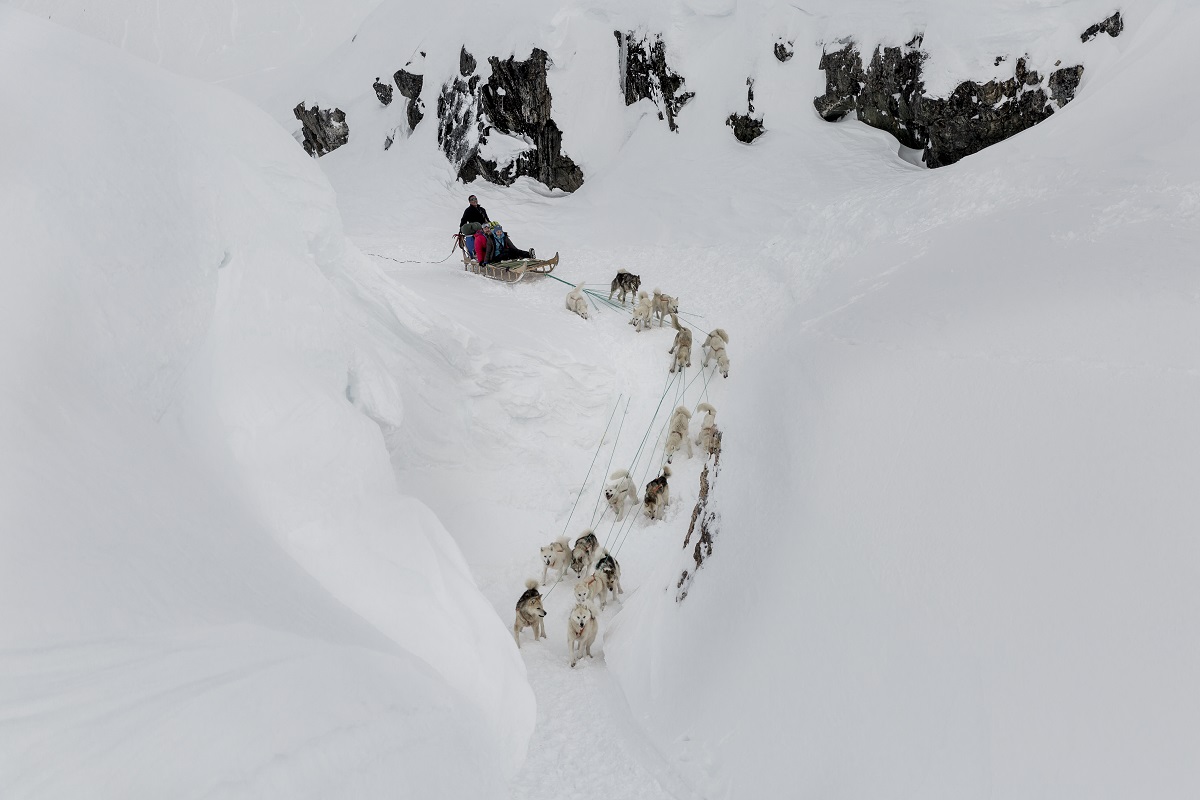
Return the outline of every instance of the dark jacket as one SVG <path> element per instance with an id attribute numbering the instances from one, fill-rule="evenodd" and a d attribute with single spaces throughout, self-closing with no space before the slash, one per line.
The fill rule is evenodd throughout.
<path id="1" fill-rule="evenodd" d="M 487 213 L 483 206 L 468 206 L 464 212 L 460 221 L 460 228 L 468 222 L 476 222 L 482 224 L 488 223 L 489 218 Z"/>

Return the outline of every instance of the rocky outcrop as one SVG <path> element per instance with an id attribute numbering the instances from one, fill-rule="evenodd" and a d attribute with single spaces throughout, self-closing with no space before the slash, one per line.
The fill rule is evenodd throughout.
<path id="1" fill-rule="evenodd" d="M 501 185 L 510 185 L 520 176 L 530 177 L 552 188 L 574 191 L 584 183 L 583 171 L 562 151 L 562 133 L 551 116 L 552 98 L 546 78 L 549 61 L 546 51 L 534 48 L 528 60 L 489 58 L 491 77 L 484 83 L 478 74 L 462 75 L 443 87 L 438 103 L 439 143 L 461 179 L 467 182 L 480 178 Z M 460 71 L 476 62 L 464 48 L 460 53 Z M 513 146 L 500 147 L 501 141 Z"/>
<path id="2" fill-rule="evenodd" d="M 781 62 L 786 62 L 794 56 L 794 42 L 790 41 L 786 41 L 781 38 L 774 44 L 774 56 Z"/>
<path id="3" fill-rule="evenodd" d="M 719 475 L 721 448 L 721 433 L 716 432 L 710 472 L 710 465 L 706 462 L 700 477 L 700 487 L 698 499 L 693 511 L 690 524 L 683 546 L 686 551 L 694 536 L 696 540 L 692 554 L 694 565 L 692 570 L 684 569 L 677 583 L 676 602 L 682 602 L 686 597 L 696 573 L 713 552 L 713 544 L 717 529 L 718 515 L 709 508 L 710 498 L 716 479 Z"/>
<path id="4" fill-rule="evenodd" d="M 373 84 L 373 88 L 376 93 L 377 97 L 381 104 L 385 107 L 391 103 L 393 98 L 393 87 L 387 84 L 383 84 L 377 76 Z"/>
<path id="5" fill-rule="evenodd" d="M 1013 78 L 984 82 L 964 81 L 948 97 L 940 98 L 926 95 L 921 71 L 926 58 L 919 35 L 903 47 L 876 47 L 866 67 L 853 41 L 844 42 L 840 49 L 823 54 L 819 67 L 826 72 L 826 94 L 813 100 L 816 110 L 825 120 L 836 121 L 853 111 L 860 121 L 893 134 L 904 146 L 923 150 L 923 159 L 928 167 L 944 167 L 1045 120 L 1073 98 L 1083 72 L 1083 66 L 1067 67 L 1053 72 L 1047 80 L 1028 67 L 1025 58 L 1017 58 Z"/>
<path id="6" fill-rule="evenodd" d="M 634 32 L 613 31 L 619 45 L 619 66 L 621 85 L 627 107 L 643 99 L 649 99 L 659 108 L 658 117 L 666 120 L 671 131 L 678 131 L 676 119 L 681 108 L 694 96 L 694 92 L 683 91 L 685 79 L 667 66 L 665 44 L 660 35 L 638 39 Z"/>
<path id="7" fill-rule="evenodd" d="M 1123 30 L 1124 26 L 1123 19 L 1119 10 L 1112 15 L 1099 23 L 1093 25 L 1086 29 L 1081 35 L 1081 41 L 1085 43 L 1089 42 L 1097 37 L 1101 33 L 1106 33 L 1111 37 L 1117 37 Z"/>
<path id="8" fill-rule="evenodd" d="M 394 74 L 394 80 L 401 94 L 407 99 L 406 117 L 411 132 L 424 117 L 424 106 L 420 96 L 423 88 L 423 75 L 410 73 L 405 69 L 401 69 Z"/>
<path id="9" fill-rule="evenodd" d="M 302 142 L 306 152 L 315 157 L 323 156 L 348 142 L 349 131 L 344 112 L 339 109 L 321 109 L 315 104 L 310 110 L 305 103 L 301 102 L 294 109 L 294 115 L 302 124 Z"/>
<path id="10" fill-rule="evenodd" d="M 763 122 L 761 118 L 754 118 L 754 82 L 752 78 L 747 78 L 747 100 L 748 112 L 744 114 L 730 114 L 725 123 L 732 128 L 735 138 L 748 145 L 764 133 Z"/>
<path id="11" fill-rule="evenodd" d="M 463 46 L 460 50 L 459 69 L 460 75 L 465 78 L 473 74 L 477 68 L 477 63 L 474 57 Z"/>

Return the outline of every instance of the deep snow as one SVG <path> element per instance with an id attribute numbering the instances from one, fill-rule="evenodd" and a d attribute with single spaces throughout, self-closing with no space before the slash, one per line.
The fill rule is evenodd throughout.
<path id="1" fill-rule="evenodd" d="M 347 109 L 352 143 L 318 162 L 336 190 L 348 237 L 361 251 L 435 263 L 449 248 L 449 233 L 471 190 L 523 245 L 565 255 L 555 275 L 604 287 L 617 266 L 682 297 L 689 320 L 732 332 L 730 380 L 708 384 L 725 437 L 716 552 L 678 604 L 674 584 L 690 556 L 680 548 L 696 491 L 699 461 L 678 463 L 669 518 L 636 521 L 619 543 L 627 596 L 604 615 L 598 657 L 569 670 L 563 629 L 570 583 L 547 596 L 549 638 L 520 650 L 538 702 L 537 725 L 524 764 L 509 781 L 511 796 L 1189 797 L 1198 790 L 1197 485 L 1200 284 L 1191 265 L 1200 206 L 1194 113 L 1164 76 L 1194 73 L 1200 15 L 1177 2 L 1126 7 L 1126 33 L 1080 45 L 1077 34 L 1112 8 L 1099 2 L 530 4 L 511 7 L 504 27 L 454 24 L 476 6 L 386 3 L 362 27 L 354 40 L 311 69 L 280 75 L 267 109 L 291 129 L 290 108 L 300 98 Z M 445 563 L 463 559 L 500 618 L 483 627 L 502 638 L 524 579 L 540 573 L 536 547 L 593 521 L 601 467 L 627 466 L 662 396 L 670 335 L 657 329 L 636 335 L 614 311 L 584 322 L 562 308 L 567 287 L 547 278 L 506 287 L 464 274 L 455 264 L 360 264 L 350 247 L 324 271 L 346 305 L 314 313 L 300 329 L 336 314 L 381 365 L 323 385 L 345 391 L 383 432 L 398 485 L 430 507 L 454 543 L 441 545 Z M 811 113 L 821 42 L 852 33 L 864 42 L 906 40 L 918 27 L 932 53 L 930 79 L 990 78 L 993 56 L 1029 52 L 1035 67 L 1081 59 L 1086 67 L 1081 95 L 1043 125 L 950 168 L 926 172 L 902 159 L 886 134 Z M 465 42 L 480 60 L 540 46 L 551 52 L 554 116 L 589 181 L 571 197 L 523 180 L 509 190 L 451 181 L 431 118 L 383 153 L 402 110 L 380 108 L 369 86 L 423 49 L 427 113 Z M 616 81 L 613 29 L 668 31 L 669 55 L 696 95 L 672 136 L 645 102 L 625 108 Z M 237 515 L 278 570 L 275 538 L 295 507 L 312 515 L 331 502 L 316 480 L 281 498 L 272 475 L 296 480 L 295 428 L 269 440 L 250 483 L 217 489 L 280 515 Z M 113 445 L 138 456 L 127 479 L 83 494 L 89 516 L 100 498 L 163 477 L 184 497 L 199 437 L 184 436 L 185 455 L 154 468 L 162 423 Z M 768 134 L 748 148 L 733 141 L 723 117 L 744 103 L 744 77 L 754 76 Z M 427 675 L 459 716 L 429 716 L 449 738 L 474 726 L 451 667 Z M 326 635 L 411 648 L 412 633 L 335 616 Z M 463 755 L 500 747 L 431 743 L 420 763 L 452 778 Z M 323 573 L 337 546 L 305 564 L 323 590 L 348 587 L 365 562 Z M 631 400 L 619 440 L 611 430 L 572 518 L 582 480 L 613 407 Z M 335 783 L 357 772 L 350 750 L 333 749 L 313 773 Z M 48 508 L 47 487 L 87 485 L 84 477 L 25 481 L 35 509 Z M 147 368 L 137 398 L 172 395 L 169 369 Z M 67 467 L 40 439 L 5 461 Z M 209 609 L 205 587 L 231 580 L 214 566 L 184 585 Z M 99 588 L 94 611 L 122 619 L 142 606 L 112 602 Z M 286 704 L 297 726 L 319 726 L 321 706 Z M 391 677 L 351 686 L 363 699 L 398 690 Z M 796 41 L 796 58 L 780 65 L 769 52 L 776 35 Z M 58 731 L 54 718 L 15 730 L 14 742 Z M 176 729 L 200 736 L 227 718 L 183 719 Z M 77 429 L 31 411 L 59 443 Z M 124 384 L 125 373 L 101 359 L 96 382 Z M 66 557 L 27 575 L 56 578 Z M 125 698 L 129 668 L 108 672 Z M 135 281 L 150 297 L 182 291 Z M 65 356 L 89 350 L 70 341 L 52 352 Z M 239 352 L 250 370 L 273 361 Z M 237 559 L 258 586 L 257 561 Z M 701 400 L 701 379 L 678 400 Z M 228 609 L 259 607 L 232 594 Z M 206 515 L 225 501 L 194 500 Z M 7 313 L 17 331 L 38 326 Z"/>

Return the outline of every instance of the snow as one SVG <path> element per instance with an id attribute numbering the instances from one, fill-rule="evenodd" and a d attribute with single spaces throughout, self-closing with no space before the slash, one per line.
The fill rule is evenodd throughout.
<path id="1" fill-rule="evenodd" d="M 351 143 L 314 163 L 248 104 L 119 59 L 8 12 L 4 97 L 24 121 L 3 170 L 3 252 L 30 266 L 3 295 L 5 406 L 20 413 L 1 462 L 12 520 L 5 542 L 3 750 L 25 756 L 0 778 L 6 796 L 177 796 L 255 796 L 771 797 L 1188 797 L 1196 794 L 1200 601 L 1195 490 L 1200 478 L 1199 286 L 1193 264 L 1200 201 L 1195 114 L 1164 76 L 1193 74 L 1200 12 L 1173 1 L 1125 7 L 1126 32 L 1082 45 L 1078 33 L 1114 10 L 1097 0 L 844 2 L 526 3 L 507 8 L 503 25 L 465 26 L 478 4 L 382 2 L 350 42 L 286 70 L 244 48 L 234 55 L 272 80 L 262 105 L 289 132 L 298 99 L 346 110 Z M 924 31 L 930 92 L 1010 73 L 1018 55 L 1045 75 L 1057 60 L 1086 67 L 1078 98 L 1045 123 L 947 169 L 923 170 L 884 132 L 815 118 L 821 47 L 843 37 L 900 46 Z M 427 115 L 465 46 L 478 60 L 548 50 L 554 119 L 588 182 L 571 196 L 521 178 L 510 188 L 459 184 L 438 150 L 432 116 L 384 153 L 383 137 L 403 121 L 402 103 L 381 108 L 370 86 L 422 52 Z M 503 287 L 439 261 L 471 191 L 521 246 L 564 256 L 554 276 L 604 292 L 619 266 L 678 296 L 693 325 L 730 331 L 731 377 L 668 379 L 669 328 L 638 333 L 603 306 L 586 322 L 562 308 L 568 286 L 546 277 Z M 672 406 L 715 404 L 726 447 L 712 501 L 721 518 L 713 554 L 676 602 L 701 460 L 676 457 L 667 519 L 614 526 L 598 501 L 603 475 L 631 464 L 640 489 L 661 465 L 661 423 Z M 572 581 L 546 595 L 548 639 L 512 648 L 507 630 L 525 578 L 542 574 L 537 547 L 590 526 L 617 553 L 627 594 L 603 612 L 595 658 L 569 668 L 564 631 Z M 696 93 L 672 134 L 647 101 L 624 107 L 612 30 L 664 31 L 670 62 Z M 733 140 L 723 119 L 744 107 L 748 75 L 768 133 L 749 148 Z M 770 51 L 777 38 L 795 42 L 796 57 L 781 65 Z"/>
<path id="2" fill-rule="evenodd" d="M 379 421 L 394 427 L 404 419 L 386 349 L 398 346 L 384 314 L 354 295 L 379 273 L 343 239 L 333 195 L 318 169 L 268 117 L 223 92 L 180 80 L 10 9 L 1 9 L 5 49 L 5 106 L 27 123 L 9 141 L 22 158 L 4 162 L 2 249 L 14 265 L 4 300 L 5 495 L 4 602 L 6 752 L 22 754 L 0 774 L 5 796 L 75 796 L 95 782 L 132 795 L 327 796 L 333 787 L 360 786 L 365 793 L 443 785 L 447 743 L 462 744 L 454 785 L 484 794 L 519 763 L 533 720 L 532 696 L 505 625 L 484 602 L 454 543 L 426 506 L 398 492 Z M 145 769 L 122 770 L 150 755 Z"/>

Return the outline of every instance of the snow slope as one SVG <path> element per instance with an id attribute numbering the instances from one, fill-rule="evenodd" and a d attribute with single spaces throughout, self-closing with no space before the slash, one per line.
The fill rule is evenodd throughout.
<path id="1" fill-rule="evenodd" d="M 1196 118 L 1162 83 L 1162 75 L 1189 74 L 1196 13 L 1175 3 L 1126 9 L 1127 33 L 1081 46 L 1078 31 L 1112 11 L 1097 4 L 994 4 L 965 11 L 931 3 L 852 5 L 788 23 L 798 56 L 779 65 L 761 43 L 781 26 L 759 8 L 680 9 L 573 6 L 498 31 L 490 52 L 522 54 L 536 40 L 555 60 L 550 82 L 567 152 L 583 164 L 589 182 L 572 197 L 550 196 L 534 184 L 470 187 L 522 244 L 569 254 L 560 275 L 601 285 L 621 266 L 684 296 L 687 308 L 733 331 L 734 375 L 717 404 L 728 438 L 719 502 L 723 538 L 682 605 L 673 586 L 691 553 L 647 550 L 623 559 L 642 587 L 606 624 L 604 655 L 660 754 L 703 797 L 796 796 L 1190 796 L 1200 784 L 1194 765 L 1197 661 L 1194 522 L 1197 452 L 1197 279 L 1187 267 L 1196 242 L 1196 159 L 1186 140 Z M 891 138 L 853 123 L 827 126 L 809 110 L 822 78 L 813 68 L 824 37 L 894 27 L 893 43 L 926 23 L 926 44 L 957 78 L 988 77 L 994 55 L 1028 52 L 1043 64 L 1079 56 L 1088 67 L 1079 99 L 1049 122 L 948 170 L 928 172 L 905 163 Z M 377 142 L 394 122 L 365 90 L 383 54 L 362 37 L 323 67 L 310 99 L 341 105 L 370 132 L 324 160 L 354 236 L 369 250 L 400 258 L 437 259 L 466 192 L 452 183 L 427 125 L 383 155 Z M 559 307 L 564 286 L 538 284 L 513 294 L 557 314 L 525 333 L 561 362 L 612 365 L 608 405 L 580 390 L 574 405 L 594 437 L 621 389 L 637 392 L 636 425 L 647 426 L 659 383 L 644 372 L 644 359 L 662 369 L 666 356 L 610 342 L 605 322 L 586 329 Z M 674 64 L 698 93 L 674 137 L 643 107 L 624 108 L 610 76 L 612 29 L 665 22 Z M 565 476 L 555 446 L 540 441 L 503 462 L 530 470 L 550 515 L 521 505 L 490 526 L 526 552 L 561 531 L 590 452 L 578 441 L 576 473 Z M 429 475 L 420 487 L 478 566 L 505 577 L 505 588 L 484 586 L 499 608 L 521 574 L 493 537 L 476 551 L 482 517 L 449 500 L 450 483 Z M 457 28 L 435 40 L 423 28 L 407 35 L 425 51 L 427 109 L 463 38 L 478 57 L 490 51 Z M 734 142 L 723 125 L 751 71 L 769 134 L 749 149 Z M 472 312 L 508 351 L 513 323 L 499 310 Z M 655 535 L 681 542 L 688 515 L 677 511 Z M 539 672 L 533 681 L 547 697 L 559 678 Z M 571 429 L 541 415 L 539 434 Z M 568 695 L 559 711 L 588 717 Z M 515 432 L 502 418 L 487 438 Z M 694 486 L 692 466 L 678 482 Z"/>
<path id="2" fill-rule="evenodd" d="M 5 106 L 22 121 L 0 170 L 1 247 L 11 268 L 3 302 L 3 566 L 0 630 L 4 639 L 0 784 L 5 797 L 340 796 L 487 794 L 520 760 L 533 720 L 532 698 L 510 636 L 480 595 L 457 548 L 428 508 L 398 491 L 383 438 L 404 420 L 389 354 L 400 348 L 385 306 L 359 299 L 378 272 L 344 241 L 332 192 L 318 170 L 268 117 L 226 93 L 169 75 L 7 7 L 0 12 Z"/>
<path id="3" fill-rule="evenodd" d="M 312 304 L 348 296 L 340 355 L 324 322 L 278 378 L 258 373 L 280 360 L 276 347 L 246 348 L 247 327 L 279 304 L 248 302 L 237 339 L 171 384 L 175 359 L 103 360 L 85 385 L 139 381 L 162 402 L 144 412 L 192 470 L 202 432 L 222 430 L 204 484 L 257 510 L 203 500 L 255 531 L 272 569 L 278 538 L 307 570 L 294 578 L 322 598 L 328 586 L 375 629 L 293 613 L 270 630 L 309 623 L 332 640 L 415 646 L 423 637 L 381 622 L 376 595 L 356 583 L 377 566 L 364 560 L 333 562 L 303 526 L 352 490 L 297 476 L 295 441 L 325 431 L 322 453 L 350 439 L 342 427 L 254 428 L 258 413 L 291 422 L 296 372 L 320 365 L 322 397 L 348 396 L 382 429 L 397 480 L 444 522 L 493 609 L 507 621 L 524 577 L 540 574 L 537 546 L 592 524 L 621 559 L 627 596 L 603 615 L 596 660 L 566 666 L 567 583 L 547 595 L 549 638 L 520 651 L 539 704 L 528 758 L 507 784 L 512 797 L 1193 797 L 1197 791 L 1197 551 L 1197 353 L 1197 161 L 1191 144 L 1198 122 L 1170 77 L 1192 74 L 1198 14 L 1182 2 L 1125 6 L 1126 33 L 1082 45 L 1078 33 L 1113 10 L 1100 1 L 966 3 L 937 0 L 818 2 L 551 3 L 534 0 L 477 25 L 481 4 L 386 2 L 329 59 L 274 73 L 269 112 L 291 130 L 290 108 L 301 99 L 347 110 L 351 143 L 316 163 L 334 186 L 348 236 L 361 250 L 401 260 L 374 273 L 333 242 L 315 258 L 328 283 L 303 295 Z M 932 87 L 1005 73 L 993 57 L 1028 53 L 1035 70 L 1080 59 L 1086 68 L 1078 99 L 1046 123 L 948 169 L 927 172 L 902 159 L 892 138 L 852 122 L 831 126 L 814 117 L 821 44 L 844 36 L 897 44 L 924 30 Z M 456 184 L 436 145 L 432 110 L 464 44 L 480 59 L 549 50 L 555 118 L 588 183 L 569 197 L 522 179 L 512 188 Z M 504 288 L 436 262 L 471 190 L 522 245 L 565 255 L 555 275 L 604 287 L 619 266 L 681 297 L 693 324 L 732 332 L 730 380 L 667 382 L 668 330 L 635 334 L 614 311 L 584 322 L 562 308 L 566 287 L 547 278 Z M 636 462 L 639 483 L 661 462 L 657 405 L 707 400 L 716 403 L 725 437 L 715 552 L 677 604 L 675 582 L 692 558 L 681 548 L 701 464 L 679 459 L 667 520 L 615 529 L 594 504 L 603 472 L 632 462 L 643 434 L 649 451 Z M 616 74 L 615 29 L 664 31 L 671 63 L 697 92 L 672 135 L 647 102 L 624 107 Z M 404 111 L 380 107 L 369 85 L 424 51 L 426 122 L 383 152 Z M 423 716 L 448 736 L 507 717 L 483 698 L 521 683 L 483 686 L 470 702 L 447 658 L 428 679 L 455 713 Z M 723 119 L 743 107 L 749 75 L 768 133 L 748 148 L 734 141 Z M 198 588 L 205 613 L 221 620 L 266 602 L 248 579 L 224 607 Z M 239 384 L 261 387 L 250 399 L 203 387 L 227 359 Z M 144 454 L 125 488 L 177 474 Z M 71 486 L 118 478 L 98 455 Z M 455 797 L 474 776 L 453 769 L 431 794 Z M 310 775 L 344 777 L 348 750 L 337 750 Z M 430 741 L 427 765 L 477 748 Z M 10 462 L 67 463 L 32 443 Z M 64 726 L 45 717 L 14 740 L 56 735 Z M 81 335 L 53 353 L 91 353 L 103 342 Z M 777 37 L 796 42 L 796 57 L 781 65 L 770 52 Z M 629 400 L 624 429 L 602 435 L 611 411 Z M 174 729 L 201 738 L 214 724 L 192 717 Z M 345 463 L 382 458 L 382 450 L 350 446 Z M 349 703 L 389 690 L 360 680 Z M 280 795 L 305 778 L 279 765 Z M 66 291 L 60 281 L 20 293 L 15 318 L 36 290 Z M 181 504 L 199 481 L 171 479 Z M 170 569 L 172 594 L 188 586 L 183 568 Z M 198 264 L 222 263 L 224 241 Z M 322 712 L 302 706 L 301 732 Z"/>

